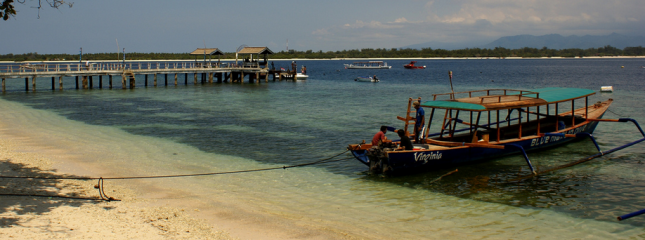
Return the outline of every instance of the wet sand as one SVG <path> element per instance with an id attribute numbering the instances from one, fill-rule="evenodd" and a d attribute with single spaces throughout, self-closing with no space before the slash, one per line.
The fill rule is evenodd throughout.
<path id="1" fill-rule="evenodd" d="M 98 180 L 34 179 L 16 179 L 0 178 L 0 239 L 86 239 L 90 238 L 109 239 L 347 239 L 380 238 L 372 235 L 349 233 L 330 226 L 292 216 L 282 216 L 251 205 L 235 202 L 235 196 L 211 196 L 208 203 L 181 189 L 143 181 L 104 181 L 106 195 L 121 201 L 107 201 L 97 200 L 100 195 L 95 186 Z M 60 129 L 54 126 L 59 117 L 32 109 L 27 112 L 18 104 L 0 100 L 4 104 L 0 104 L 0 137 L 0 176 L 33 176 L 46 178 L 116 176 L 124 169 L 100 161 L 97 153 L 109 156 L 123 154 L 128 155 L 137 154 L 135 149 L 121 149 L 124 153 L 110 153 L 115 146 L 98 147 L 90 136 L 97 135 L 96 139 L 106 137 L 97 131 L 75 137 L 75 129 Z M 32 119 L 49 119 L 44 121 Z M 149 173 L 139 172 L 144 175 Z"/>

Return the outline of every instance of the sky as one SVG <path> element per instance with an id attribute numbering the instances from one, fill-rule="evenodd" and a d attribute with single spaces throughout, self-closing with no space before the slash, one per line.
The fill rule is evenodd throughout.
<path id="1" fill-rule="evenodd" d="M 24 5 L 13 1 L 18 14 L 7 21 L 0 20 L 0 54 L 17 54 L 26 53 L 53 54 L 60 53 L 77 54 L 82 47 L 84 53 L 101 53 L 121 51 L 148 53 L 186 53 L 202 47 L 217 48 L 225 52 L 235 52 L 240 45 L 268 47 L 275 52 L 291 49 L 302 51 L 337 51 L 368 48 L 382 48 L 389 49 L 427 42 L 460 44 L 467 48 L 487 44 L 501 37 L 525 34 L 538 35 L 552 34 L 571 35 L 605 35 L 616 33 L 632 36 L 645 36 L 645 2 L 641 0 L 401 0 L 281 0 L 263 1 L 255 0 L 233 1 L 193 0 L 176 1 L 162 0 L 103 0 L 65 1 L 74 3 L 72 7 L 63 6 L 57 9 L 45 5 L 38 11 L 38 0 L 25 0 Z"/>

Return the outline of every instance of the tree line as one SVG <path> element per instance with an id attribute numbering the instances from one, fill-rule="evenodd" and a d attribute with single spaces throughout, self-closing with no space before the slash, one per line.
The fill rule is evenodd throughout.
<path id="1" fill-rule="evenodd" d="M 620 49 L 608 45 L 604 47 L 583 49 L 574 48 L 570 49 L 551 49 L 544 47 L 540 49 L 527 47 L 518 49 L 510 49 L 498 47 L 492 49 L 482 48 L 471 48 L 452 50 L 426 48 L 420 49 L 379 48 L 375 49 L 369 48 L 349 50 L 323 52 L 322 50 L 316 51 L 311 50 L 301 51 L 293 50 L 276 52 L 268 57 L 272 59 L 290 59 L 294 58 L 309 59 L 354 58 L 445 58 L 449 57 L 464 58 L 472 57 L 477 58 L 497 58 L 516 57 L 529 58 L 552 57 L 581 57 L 604 56 L 645 56 L 645 50 L 642 46 Z M 78 61 L 81 56 L 77 54 L 43 54 L 33 53 L 15 54 L 0 55 L 0 61 Z M 125 53 L 126 60 L 203 60 L 205 56 L 197 56 L 186 53 Z M 82 55 L 82 60 L 123 60 L 123 54 L 111 53 L 86 53 Z M 223 59 L 235 59 L 235 52 L 229 52 L 220 57 Z M 217 60 L 217 56 L 206 56 L 207 59 Z"/>

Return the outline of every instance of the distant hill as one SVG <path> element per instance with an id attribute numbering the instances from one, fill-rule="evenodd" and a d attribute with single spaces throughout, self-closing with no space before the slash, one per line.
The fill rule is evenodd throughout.
<path id="1" fill-rule="evenodd" d="M 428 48 L 437 49 L 439 48 L 449 50 L 471 48 L 485 48 L 492 49 L 496 47 L 503 47 L 509 49 L 517 49 L 526 47 L 535 48 L 541 48 L 546 47 L 550 49 L 561 49 L 578 48 L 583 49 L 603 47 L 607 45 L 621 49 L 629 47 L 645 46 L 645 37 L 641 36 L 628 36 L 615 33 L 602 36 L 594 36 L 590 35 L 580 36 L 572 35 L 567 37 L 557 34 L 552 34 L 539 36 L 529 35 L 521 35 L 502 37 L 488 44 L 464 43 L 452 43 L 430 42 L 406 46 L 401 48 L 408 48 L 417 49 Z"/>
<path id="2" fill-rule="evenodd" d="M 420 50 L 424 48 L 440 49 L 449 50 L 455 50 L 459 49 L 472 48 L 475 46 L 480 46 L 486 43 L 486 41 L 468 42 L 442 42 L 432 41 L 434 42 L 429 42 L 417 44 L 410 45 L 402 47 L 400 48 L 403 49 L 416 49 Z"/>
<path id="3" fill-rule="evenodd" d="M 583 49 L 605 47 L 603 46 L 609 45 L 621 49 L 628 47 L 645 46 L 645 37 L 641 36 L 627 36 L 615 33 L 603 36 L 591 36 L 593 35 L 578 36 L 574 35 L 566 37 L 558 34 L 552 34 L 540 36 L 526 35 L 509 36 L 500 38 L 488 44 L 481 46 L 481 48 L 489 48 L 502 47 L 510 49 L 515 49 L 527 47 L 534 48 L 539 48 L 546 47 L 550 49 L 561 49 L 578 48 Z"/>

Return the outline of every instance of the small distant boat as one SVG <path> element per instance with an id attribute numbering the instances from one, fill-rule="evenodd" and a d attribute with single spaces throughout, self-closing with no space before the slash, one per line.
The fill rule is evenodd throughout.
<path id="1" fill-rule="evenodd" d="M 379 82 L 379 79 L 374 77 L 375 78 L 367 76 L 362 77 L 360 76 L 356 78 L 355 81 L 362 82 Z"/>
<path id="2" fill-rule="evenodd" d="M 380 61 L 369 61 L 367 62 L 355 62 L 351 64 L 344 64 L 346 69 L 390 69 L 391 67 L 392 66 L 388 66 L 386 62 Z"/>
<path id="3" fill-rule="evenodd" d="M 297 73 L 296 76 L 296 80 L 307 80 L 308 76 L 308 75 L 301 73 Z M 284 74 L 283 77 L 287 78 L 291 78 L 293 76 L 290 74 Z M 275 72 L 275 77 L 279 77 L 280 74 L 276 73 Z"/>
<path id="4" fill-rule="evenodd" d="M 416 61 L 412 61 L 408 64 L 404 65 L 404 68 L 409 69 L 424 69 L 427 67 L 425 66 L 417 66 L 415 65 Z"/>
<path id="5" fill-rule="evenodd" d="M 613 92 L 613 86 L 601 86 L 601 90 L 599 91 L 604 92 Z"/>
<path id="6" fill-rule="evenodd" d="M 296 75 L 296 79 L 299 80 L 306 80 L 308 77 L 308 75 L 301 73 L 297 73 Z"/>

